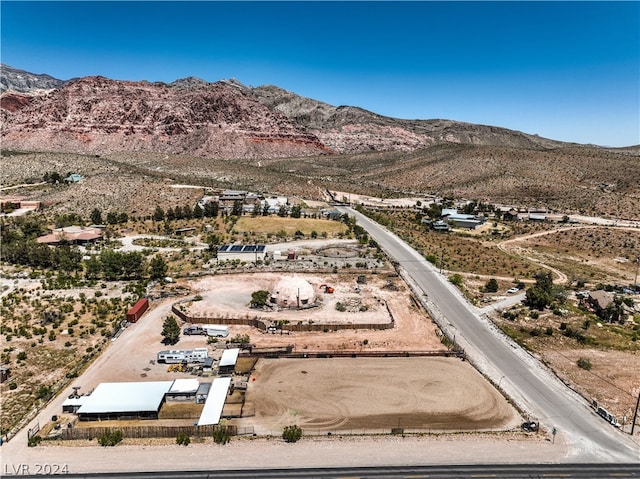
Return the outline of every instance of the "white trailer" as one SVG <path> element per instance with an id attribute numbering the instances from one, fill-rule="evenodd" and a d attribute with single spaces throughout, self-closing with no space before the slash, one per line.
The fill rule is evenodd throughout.
<path id="1" fill-rule="evenodd" d="M 157 362 L 170 364 L 173 363 L 204 363 L 208 356 L 208 348 L 196 348 L 192 350 L 168 350 L 157 352 Z"/>
<path id="2" fill-rule="evenodd" d="M 226 337 L 229 335 L 229 331 L 228 326 L 224 325 L 205 324 L 202 327 L 206 332 L 208 336 L 217 337 Z"/>

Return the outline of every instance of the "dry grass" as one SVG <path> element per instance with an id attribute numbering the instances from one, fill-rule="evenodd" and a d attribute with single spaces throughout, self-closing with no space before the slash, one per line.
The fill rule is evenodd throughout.
<path id="1" fill-rule="evenodd" d="M 255 235 L 275 235 L 281 232 L 285 232 L 287 236 L 294 236 L 297 230 L 301 232 L 306 236 L 310 236 L 314 232 L 321 237 L 325 232 L 330 238 L 347 232 L 347 227 L 342 223 L 333 220 L 315 219 L 299 219 L 286 217 L 259 217 L 243 217 L 239 218 L 231 232 L 242 234 L 247 233 L 251 233 Z"/>

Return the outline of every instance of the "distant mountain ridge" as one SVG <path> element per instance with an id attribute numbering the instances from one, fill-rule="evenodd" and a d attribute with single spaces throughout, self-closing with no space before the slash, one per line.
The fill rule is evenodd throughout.
<path id="1" fill-rule="evenodd" d="M 188 154 L 214 158 L 270 158 L 387 151 L 409 152 L 439 144 L 459 144 L 536 149 L 557 148 L 569 144 L 503 128 L 446 120 L 406 120 L 382 116 L 354 106 L 336 106 L 300 96 L 273 85 L 249 87 L 233 79 L 210 83 L 195 77 L 183 78 L 169 84 L 158 82 L 113 80 L 102 77 L 87 77 L 65 81 L 45 75 L 35 75 L 2 64 L 3 93 L 1 101 L 3 123 L 2 138 L 4 148 L 101 154 L 118 151 L 152 151 L 177 154 Z"/>
<path id="2" fill-rule="evenodd" d="M 33 74 L 1 63 L 0 68 L 0 94 L 8 90 L 12 90 L 19 93 L 29 93 L 41 90 L 48 90 L 60 88 L 64 85 L 65 81 L 57 79 L 47 74 Z"/>

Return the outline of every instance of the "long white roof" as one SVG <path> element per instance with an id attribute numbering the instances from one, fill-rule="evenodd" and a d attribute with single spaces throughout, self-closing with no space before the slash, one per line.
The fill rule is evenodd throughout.
<path id="1" fill-rule="evenodd" d="M 237 348 L 230 349 L 224 350 L 219 363 L 219 367 L 229 366 L 233 366 L 236 364 L 239 354 L 240 350 L 241 349 Z"/>
<path id="2" fill-rule="evenodd" d="M 118 412 L 158 411 L 165 395 L 175 381 L 156 381 L 154 382 L 136 382 L 100 383 L 87 398 L 78 410 L 78 414 L 89 414 Z"/>
<path id="3" fill-rule="evenodd" d="M 198 426 L 209 425 L 215 425 L 219 423 L 223 408 L 231 381 L 231 378 L 215 378 L 213 382 L 197 424 Z"/>

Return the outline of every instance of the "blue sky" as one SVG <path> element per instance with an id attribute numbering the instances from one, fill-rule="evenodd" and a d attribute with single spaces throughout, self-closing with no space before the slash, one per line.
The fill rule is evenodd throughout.
<path id="1" fill-rule="evenodd" d="M 61 79 L 93 75 L 125 80 L 173 81 L 190 75 L 212 82 L 232 77 L 248 85 L 274 84 L 295 93 L 336 105 L 355 105 L 383 115 L 412 119 L 440 118 L 505 127 L 559 140 L 614 146 L 640 145 L 640 2 L 229 2 L 57 2 L 1 1 L 1 62 L 34 73 L 46 73 Z"/>

